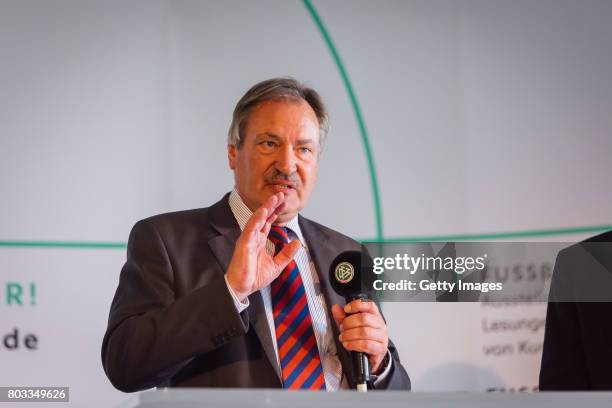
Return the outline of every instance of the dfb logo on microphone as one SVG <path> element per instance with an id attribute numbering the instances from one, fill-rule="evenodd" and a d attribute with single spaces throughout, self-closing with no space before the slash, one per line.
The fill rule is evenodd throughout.
<path id="1" fill-rule="evenodd" d="M 353 279 L 354 275 L 354 268 L 352 264 L 348 262 L 341 262 L 336 266 L 335 271 L 335 276 L 337 280 L 341 283 L 348 283 Z"/>

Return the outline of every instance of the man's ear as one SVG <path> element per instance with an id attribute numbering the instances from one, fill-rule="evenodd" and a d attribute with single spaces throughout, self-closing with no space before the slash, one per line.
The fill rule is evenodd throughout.
<path id="1" fill-rule="evenodd" d="M 236 146 L 232 145 L 228 145 L 228 158 L 229 166 L 231 170 L 235 170 L 235 166 L 237 150 Z"/>

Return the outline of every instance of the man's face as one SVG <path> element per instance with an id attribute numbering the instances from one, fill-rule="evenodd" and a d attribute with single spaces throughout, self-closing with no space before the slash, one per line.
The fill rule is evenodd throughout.
<path id="1" fill-rule="evenodd" d="M 319 147 L 319 125 L 316 115 L 308 103 L 302 100 L 275 100 L 260 103 L 253 108 L 247 121 L 242 143 L 240 147 L 228 146 L 229 167 L 234 171 L 235 181 L 238 192 L 247 206 L 253 211 L 260 207 L 271 195 L 282 191 L 285 195 L 285 207 L 275 223 L 286 223 L 304 208 L 316 181 L 318 167 Z"/>

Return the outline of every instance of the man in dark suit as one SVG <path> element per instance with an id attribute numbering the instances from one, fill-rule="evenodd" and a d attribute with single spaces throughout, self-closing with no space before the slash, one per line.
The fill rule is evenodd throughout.
<path id="1" fill-rule="evenodd" d="M 547 312 L 545 334 L 539 382 L 539 388 L 543 391 L 612 390 L 612 231 L 594 237 L 565 249 L 559 253 L 554 270 Z"/>
<path id="2" fill-rule="evenodd" d="M 361 245 L 354 240 L 299 215 L 315 185 L 319 157 L 327 128 L 327 114 L 319 95 L 291 78 L 277 78 L 256 84 L 241 98 L 235 109 L 228 137 L 228 159 L 235 178 L 235 189 L 211 207 L 159 215 L 137 222 L 129 236 L 127 259 L 111 308 L 108 327 L 102 346 L 102 361 L 107 375 L 115 387 L 126 392 L 161 386 L 246 387 L 334 390 L 355 387 L 349 350 L 367 352 L 374 377 L 373 387 L 379 389 L 410 389 L 410 382 L 392 342 L 388 338 L 386 324 L 375 302 L 355 301 L 348 304 L 331 289 L 326 273 L 334 257 L 344 250 L 361 250 Z"/>

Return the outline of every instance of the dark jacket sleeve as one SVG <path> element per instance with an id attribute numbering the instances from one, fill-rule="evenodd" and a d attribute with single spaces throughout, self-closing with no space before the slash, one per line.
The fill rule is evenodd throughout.
<path id="1" fill-rule="evenodd" d="M 580 337 L 580 331 L 576 304 L 570 302 L 564 303 L 552 302 L 548 304 L 541 366 L 539 378 L 539 387 L 540 391 L 585 390 L 589 388 L 587 380 L 588 376 L 582 343 Z"/>
<path id="2" fill-rule="evenodd" d="M 180 298 L 176 298 L 174 271 L 164 243 L 158 231 L 150 220 L 142 220 L 134 226 L 129 237 L 126 262 L 121 272 L 118 286 L 111 306 L 108 325 L 102 346 L 102 363 L 109 379 L 117 389 L 127 392 L 136 391 L 162 385 L 179 370 L 197 355 L 209 352 L 223 345 L 235 336 L 242 335 L 248 330 L 248 313 L 238 314 L 222 274 L 216 276 L 202 286 Z"/>
<path id="3" fill-rule="evenodd" d="M 395 346 L 390 339 L 388 348 L 391 356 L 391 370 L 386 378 L 376 383 L 374 388 L 378 390 L 388 389 L 389 390 L 403 390 L 407 391 L 411 390 L 411 381 L 406 371 L 400 361 L 399 355 Z"/>
<path id="4" fill-rule="evenodd" d="M 564 390 L 588 390 L 588 376 L 583 344 L 581 336 L 580 323 L 578 309 L 579 303 L 569 302 L 555 302 L 549 300 L 560 299 L 572 299 L 572 289 L 571 270 L 567 270 L 565 260 L 568 251 L 561 251 L 556 260 L 552 279 L 546 318 L 545 332 L 541 365 L 539 379 L 539 389 L 543 391 Z"/>

